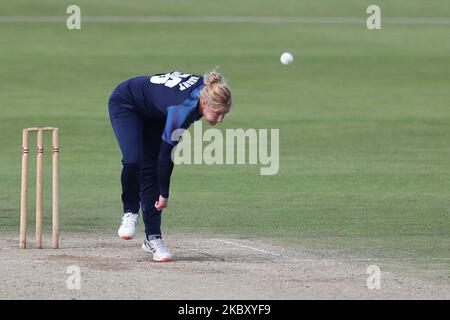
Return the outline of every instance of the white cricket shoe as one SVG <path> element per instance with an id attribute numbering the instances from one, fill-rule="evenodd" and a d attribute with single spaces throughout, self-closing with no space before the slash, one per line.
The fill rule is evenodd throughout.
<path id="1" fill-rule="evenodd" d="M 153 238 L 150 240 L 145 239 L 142 245 L 142 249 L 145 251 L 149 253 L 153 253 L 153 260 L 156 261 L 161 262 L 165 262 L 172 261 L 173 259 L 172 255 L 169 250 L 168 248 L 162 239 L 163 238 Z"/>
<path id="2" fill-rule="evenodd" d="M 138 223 L 139 214 L 129 213 L 127 213 L 123 215 L 121 224 L 118 230 L 118 234 L 121 239 L 126 240 L 130 240 L 134 238 L 136 234 L 136 226 Z"/>

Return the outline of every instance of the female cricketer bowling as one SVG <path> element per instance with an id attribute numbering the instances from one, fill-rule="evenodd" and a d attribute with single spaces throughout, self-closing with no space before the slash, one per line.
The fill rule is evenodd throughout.
<path id="1" fill-rule="evenodd" d="M 136 77 L 122 82 L 113 92 L 109 100 L 109 114 L 112 127 L 122 153 L 122 169 L 121 176 L 123 212 L 122 222 L 118 231 L 119 238 L 127 240 L 134 238 L 140 208 L 142 212 L 146 236 L 142 246 L 143 250 L 153 254 L 154 261 L 172 261 L 172 255 L 162 239 L 161 226 L 161 212 L 168 204 L 170 180 L 173 168 L 171 153 L 178 141 L 172 141 L 172 132 L 177 129 L 186 129 L 195 121 L 203 117 L 211 126 L 222 121 L 231 108 L 231 91 L 221 74 L 214 70 L 202 76 L 175 71 L 163 74 Z"/>

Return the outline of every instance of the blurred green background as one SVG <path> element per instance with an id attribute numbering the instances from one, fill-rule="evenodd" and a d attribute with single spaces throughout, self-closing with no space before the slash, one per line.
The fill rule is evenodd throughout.
<path id="1" fill-rule="evenodd" d="M 294 245 L 335 250 L 343 253 L 382 257 L 408 257 L 425 259 L 449 259 L 450 233 L 450 7 L 443 1 L 376 1 L 382 11 L 382 30 L 370 31 L 366 28 L 367 7 L 372 1 L 98 1 L 77 1 L 83 16 L 235 16 L 279 17 L 280 23 L 207 23 L 203 22 L 115 23 L 82 22 L 82 29 L 69 31 L 65 25 L 66 9 L 73 1 L 20 1 L 0 2 L 0 99 L 1 121 L 0 132 L 1 154 L 0 233 L 18 234 L 20 186 L 20 152 L 22 127 L 53 126 L 60 128 L 61 159 L 60 172 L 60 232 L 83 231 L 91 233 L 109 231 L 114 235 L 121 218 L 120 185 L 121 156 L 109 123 L 107 108 L 108 97 L 118 83 L 130 77 L 179 69 L 184 72 L 201 74 L 217 65 L 230 83 L 234 96 L 234 108 L 220 128 L 276 128 L 280 130 L 280 171 L 274 176 L 259 176 L 259 166 L 239 165 L 186 165 L 174 167 L 169 208 L 164 212 L 163 231 L 170 233 L 184 232 L 266 237 Z M 26 22 L 16 16 L 61 17 L 61 22 Z M 50 211 L 50 159 L 47 155 L 45 209 Z M 284 51 L 291 51 L 297 60 L 289 66 L 280 65 L 279 56 Z M 30 158 L 30 202 L 34 201 L 34 154 Z M 329 18 L 360 18 L 362 23 L 327 23 Z M 282 22 L 285 17 L 315 18 L 311 23 Z M 30 221 L 35 206 L 30 205 Z M 397 18 L 409 18 L 401 24 Z"/>

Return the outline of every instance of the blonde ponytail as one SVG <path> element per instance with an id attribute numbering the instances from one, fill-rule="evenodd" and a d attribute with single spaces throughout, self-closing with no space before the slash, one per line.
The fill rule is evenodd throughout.
<path id="1" fill-rule="evenodd" d="M 200 97 L 206 100 L 207 102 L 213 109 L 222 107 L 223 106 L 229 108 L 231 107 L 232 101 L 231 91 L 224 77 L 217 71 L 218 67 L 215 67 L 212 71 L 208 72 L 204 75 L 204 80 L 205 86 L 200 93 Z"/>

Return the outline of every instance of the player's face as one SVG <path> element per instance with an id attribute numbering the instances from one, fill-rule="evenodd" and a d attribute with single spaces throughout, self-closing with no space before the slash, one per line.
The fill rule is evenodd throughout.
<path id="1" fill-rule="evenodd" d="M 222 106 L 218 108 L 213 108 L 208 105 L 208 103 L 204 103 L 203 115 L 205 119 L 209 124 L 213 126 L 217 124 L 218 122 L 222 122 L 226 114 L 230 111 L 228 107 Z"/>

